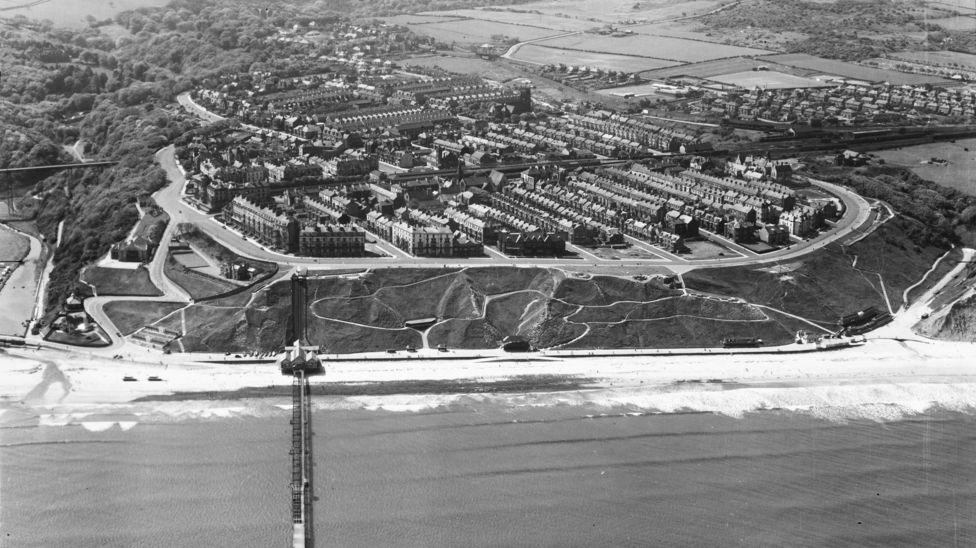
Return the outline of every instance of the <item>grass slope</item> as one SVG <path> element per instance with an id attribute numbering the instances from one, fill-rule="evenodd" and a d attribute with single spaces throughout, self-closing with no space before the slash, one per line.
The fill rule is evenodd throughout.
<path id="1" fill-rule="evenodd" d="M 147 325 L 148 325 L 185 306 L 185 304 L 174 302 L 124 301 L 115 301 L 104 305 L 104 311 L 123 335 L 128 335 Z"/>
<path id="2" fill-rule="evenodd" d="M 834 244 L 797 260 L 760 265 L 696 270 L 683 275 L 688 290 L 738 298 L 751 303 L 768 306 L 825 324 L 833 324 L 843 315 L 871 306 L 887 311 L 886 294 L 894 311 L 900 307 L 904 290 L 919 280 L 944 251 L 936 247 L 916 248 L 906 234 L 916 222 L 897 216 L 860 242 L 846 248 Z"/>
<path id="3" fill-rule="evenodd" d="M 164 294 L 151 282 L 148 270 L 142 266 L 134 269 L 109 268 L 96 266 L 86 267 L 81 276 L 82 281 L 93 286 L 98 296 L 160 296 Z"/>

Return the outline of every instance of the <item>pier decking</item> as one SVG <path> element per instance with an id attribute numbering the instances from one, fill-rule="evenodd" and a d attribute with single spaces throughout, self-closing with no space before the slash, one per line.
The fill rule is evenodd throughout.
<path id="1" fill-rule="evenodd" d="M 312 516 L 313 485 L 312 480 L 312 453 L 310 416 L 311 412 L 308 381 L 304 371 L 295 371 L 293 387 L 292 444 L 291 452 L 292 460 L 291 505 L 293 528 L 293 548 L 304 548 L 314 546 L 311 520 Z"/>

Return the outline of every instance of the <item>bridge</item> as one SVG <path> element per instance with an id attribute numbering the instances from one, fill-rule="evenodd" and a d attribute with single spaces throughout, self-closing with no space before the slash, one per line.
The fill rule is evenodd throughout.
<path id="1" fill-rule="evenodd" d="M 43 175 L 47 173 L 79 169 L 94 169 L 107 168 L 115 165 L 119 162 L 113 161 L 93 161 L 87 162 L 34 166 L 14 168 L 0 168 L 0 175 L 35 174 Z M 15 209 L 14 205 L 15 199 L 12 178 L 7 178 L 6 183 L 6 196 L 2 199 L 7 202 L 7 210 L 9 214 L 15 215 Z"/>
<path id="2" fill-rule="evenodd" d="M 0 174 L 25 174 L 52 171 L 62 171 L 76 169 L 83 169 L 104 168 L 113 166 L 119 163 L 116 161 L 93 161 L 91 162 L 84 162 L 37 166 L 33 166 L 14 168 L 4 168 L 0 169 Z"/>

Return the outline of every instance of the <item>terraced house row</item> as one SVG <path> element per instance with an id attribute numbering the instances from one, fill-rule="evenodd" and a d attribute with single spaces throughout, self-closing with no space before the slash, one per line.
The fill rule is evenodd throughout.
<path id="1" fill-rule="evenodd" d="M 593 113 L 584 114 L 570 113 L 566 118 L 573 128 L 581 128 L 593 131 L 609 142 L 619 142 L 624 149 L 639 151 L 642 146 L 656 151 L 690 153 L 710 148 L 709 144 L 701 140 L 694 132 L 675 126 L 671 127 L 636 117 L 598 111 Z"/>
<path id="2" fill-rule="evenodd" d="M 224 210 L 224 220 L 260 242 L 281 251 L 290 252 L 313 257 L 361 257 L 365 251 L 365 233 L 359 227 L 314 221 L 302 223 L 297 219 L 294 211 L 288 212 L 254 202 L 243 196 L 236 196 Z"/>
<path id="3" fill-rule="evenodd" d="M 717 101 L 729 116 L 745 118 L 785 119 L 793 115 L 801 119 L 831 117 L 851 118 L 898 112 L 907 113 L 911 112 L 976 118 L 976 91 L 965 88 L 951 89 L 904 85 L 898 86 L 874 86 L 847 84 L 830 88 L 769 90 L 757 90 L 739 95 L 733 94 Z"/>

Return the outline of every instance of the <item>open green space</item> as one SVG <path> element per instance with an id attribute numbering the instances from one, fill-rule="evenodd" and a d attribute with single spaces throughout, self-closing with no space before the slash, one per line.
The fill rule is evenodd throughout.
<path id="1" fill-rule="evenodd" d="M 549 0 L 540 0 L 532 2 L 520 2 L 518 6 L 509 9 L 516 12 L 521 12 L 529 17 L 538 12 L 549 14 L 587 24 L 587 28 L 599 27 L 607 23 L 621 23 L 627 21 L 659 21 L 676 19 L 692 15 L 701 14 L 716 8 L 721 3 L 716 0 L 688 0 L 635 2 L 630 0 L 560 0 L 556 2 Z"/>
<path id="2" fill-rule="evenodd" d="M 242 256 L 219 243 L 192 223 L 181 223 L 177 228 L 177 234 L 196 249 L 205 254 L 214 262 L 219 264 L 224 263 L 244 264 L 255 270 L 254 279 L 265 279 L 277 272 L 278 266 L 274 263 L 247 258 Z"/>
<path id="3" fill-rule="evenodd" d="M 959 191 L 972 196 L 976 196 L 976 179 L 973 175 L 976 171 L 976 139 L 966 139 L 953 142 L 939 142 L 874 152 L 876 156 L 889 164 L 907 168 L 922 178 Z M 948 163 L 930 163 L 932 158 L 940 158 Z"/>
<path id="4" fill-rule="evenodd" d="M 516 42 L 550 36 L 559 33 L 551 29 L 525 25 L 518 25 L 478 20 L 462 20 L 455 21 L 419 24 L 409 24 L 408 28 L 419 34 L 430 36 L 440 42 L 466 44 L 479 44 L 487 42 L 492 43 L 495 36 L 504 36 Z"/>
<path id="5" fill-rule="evenodd" d="M 714 76 L 710 78 L 715 81 L 740 87 L 751 90 L 756 88 L 769 89 L 781 89 L 827 87 L 833 84 L 822 81 L 780 72 L 766 70 L 762 71 L 751 71 L 739 72 Z"/>
<path id="6" fill-rule="evenodd" d="M 148 271 L 143 265 L 133 269 L 113 268 L 93 266 L 85 268 L 81 276 L 81 281 L 92 286 L 97 296 L 160 296 L 164 294 L 152 282 Z"/>
<path id="7" fill-rule="evenodd" d="M 608 348 L 717 346 L 725 336 L 756 336 L 770 343 L 792 342 L 795 331 L 813 327 L 806 322 L 746 303 L 699 294 L 686 295 L 670 286 L 667 278 L 633 278 L 608 275 L 568 275 L 564 271 L 542 268 L 476 267 L 459 269 L 381 269 L 352 278 L 338 276 L 309 279 L 310 301 L 307 333 L 309 341 L 331 354 L 396 349 L 423 344 L 420 333 L 405 326 L 410 319 L 436 318 L 427 336 L 431 347 L 443 345 L 449 348 L 496 348 L 509 338 L 528 340 L 534 347 Z M 290 291 L 288 281 L 273 283 L 255 292 L 252 298 L 194 304 L 185 310 L 186 332 L 181 341 L 187 351 L 219 351 L 270 350 L 283 344 L 290 315 Z M 160 321 L 160 327 L 181 331 L 183 326 L 175 317 Z"/>
<path id="8" fill-rule="evenodd" d="M 921 248 L 913 245 L 908 235 L 917 221 L 896 217 L 859 242 L 845 248 L 835 243 L 801 258 L 767 264 L 696 270 L 682 275 L 688 290 L 714 295 L 738 298 L 754 304 L 764 305 L 826 325 L 835 324 L 841 316 L 872 306 L 887 312 L 889 301 L 893 311 L 901 307 L 903 291 L 919 281 L 944 250 L 934 247 Z"/>
<path id="9" fill-rule="evenodd" d="M 715 259 L 723 257 L 733 257 L 740 256 L 740 253 L 731 250 L 719 244 L 709 240 L 694 240 L 685 242 L 686 247 L 691 251 L 690 256 L 685 257 L 691 260 L 700 260 Z"/>
<path id="10" fill-rule="evenodd" d="M 151 324 L 186 305 L 182 303 L 174 302 L 148 301 L 140 300 L 138 301 L 114 301 L 106 304 L 103 308 L 105 313 L 123 335 L 129 335 L 143 327 Z"/>
<path id="11" fill-rule="evenodd" d="M 462 74 L 476 74 L 503 83 L 518 78 L 523 78 L 524 74 L 513 71 L 506 64 L 487 61 L 471 54 L 464 56 L 455 52 L 450 54 L 443 54 L 414 57 L 405 60 L 401 63 L 408 69 L 415 66 L 427 68 L 436 67 L 449 71 Z"/>
<path id="12" fill-rule="evenodd" d="M 30 251 L 30 240 L 26 236 L 15 231 L 4 224 L 0 223 L 0 262 L 18 262 L 24 259 Z"/>
<path id="13" fill-rule="evenodd" d="M 164 275 L 182 288 L 195 300 L 219 295 L 242 287 L 231 281 L 213 276 L 186 266 L 180 262 L 170 253 L 167 257 L 164 266 Z"/>
<path id="14" fill-rule="evenodd" d="M 504 23 L 514 25 L 526 25 L 540 28 L 551 29 L 553 35 L 565 32 L 580 31 L 592 28 L 598 24 L 591 21 L 583 20 L 554 14 L 548 11 L 523 9 L 487 8 L 479 9 L 461 9 L 436 12 L 435 15 L 457 17 L 461 17 L 477 21 Z M 432 14 L 416 16 L 431 18 Z"/>
<path id="15" fill-rule="evenodd" d="M 891 55 L 891 57 L 919 63 L 935 65 L 958 68 L 971 71 L 976 71 L 976 55 L 968 53 L 944 50 L 946 51 L 939 51 L 901 52 Z M 968 18 L 970 30 L 976 31 L 976 17 Z"/>
<path id="16" fill-rule="evenodd" d="M 662 36 L 632 35 L 619 37 L 595 34 L 579 34 L 538 41 L 537 45 L 561 49 L 631 55 L 678 62 L 694 62 L 748 55 L 762 55 L 770 52 L 764 50 L 724 45 L 720 46 L 714 43 Z"/>
<path id="17" fill-rule="evenodd" d="M 749 71 L 760 66 L 766 66 L 771 68 L 769 62 L 747 57 L 735 57 L 737 58 L 704 61 L 696 63 L 683 64 L 641 72 L 640 76 L 645 79 L 664 79 L 679 76 L 689 76 L 707 78 L 718 75 Z"/>
<path id="18" fill-rule="evenodd" d="M 804 53 L 790 53 L 766 56 L 761 58 L 762 60 L 807 70 L 811 73 L 822 73 L 871 82 L 887 82 L 898 85 L 902 84 L 947 83 L 946 79 L 940 77 L 928 75 L 905 73 L 874 68 L 843 61 L 819 57 Z"/>
<path id="19" fill-rule="evenodd" d="M 554 65 L 563 64 L 570 66 L 582 66 L 629 72 L 635 72 L 673 66 L 679 63 L 674 61 L 634 55 L 627 55 L 599 52 L 591 52 L 551 47 L 534 44 L 527 44 L 520 47 L 512 57 L 517 60 L 542 65 L 550 64 Z"/>
<path id="20" fill-rule="evenodd" d="M 630 245 L 630 246 L 618 248 L 606 247 L 596 247 L 592 248 L 588 247 L 584 248 L 587 252 L 607 260 L 646 260 L 650 261 L 659 260 L 660 257 L 640 247 Z"/>

